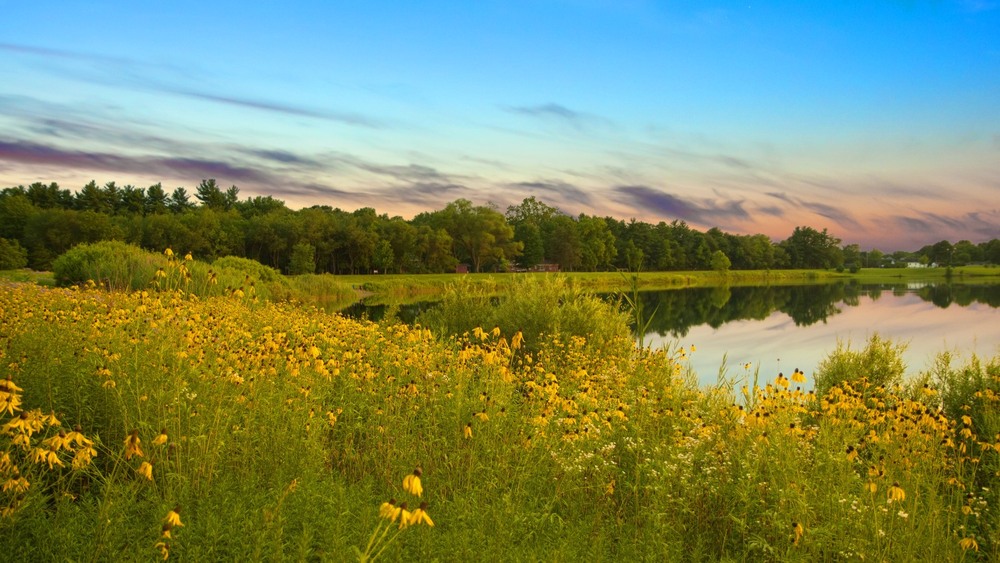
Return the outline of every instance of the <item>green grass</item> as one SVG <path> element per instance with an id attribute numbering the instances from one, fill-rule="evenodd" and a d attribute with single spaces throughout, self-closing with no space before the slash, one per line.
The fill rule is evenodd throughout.
<path id="1" fill-rule="evenodd" d="M 373 543 L 385 560 L 658 560 L 820 561 L 824 560 L 995 561 L 1000 557 L 1000 492 L 995 485 L 1000 466 L 1000 358 L 942 357 L 929 372 L 911 382 L 872 379 L 850 350 L 837 350 L 821 399 L 772 374 L 733 373 L 734 388 L 696 388 L 681 350 L 637 350 L 616 317 L 570 282 L 520 278 L 518 291 L 499 301 L 469 291 L 444 304 L 442 333 L 422 327 L 362 322 L 282 303 L 256 301 L 246 296 L 195 296 L 177 291 L 134 293 L 0 283 L 0 560 L 153 560 L 165 549 L 172 559 L 342 561 L 365 551 L 373 532 L 387 528 L 378 511 L 391 497 L 413 509 L 424 501 L 436 525 L 397 526 Z M 96 456 L 78 469 L 71 464 L 81 445 L 60 446 L 59 437 L 75 428 L 93 443 Z M 422 467 L 422 497 L 403 489 L 404 476 Z M 164 519 L 177 506 L 184 525 L 162 537 Z M 608 325 L 602 340 L 588 338 L 587 317 Z M 868 346 L 890 366 L 893 346 Z M 519 345 L 509 324 L 538 335 Z M 500 330 L 465 331 L 475 321 L 496 323 Z M 132 435 L 140 440 L 142 455 L 128 455 Z M 976 541 L 980 551 L 963 550 L 961 540 Z M 743 384 L 750 400 L 735 406 Z M 142 475 L 143 462 L 151 463 L 151 480 Z M 20 420 L 38 422 L 26 434 Z"/>

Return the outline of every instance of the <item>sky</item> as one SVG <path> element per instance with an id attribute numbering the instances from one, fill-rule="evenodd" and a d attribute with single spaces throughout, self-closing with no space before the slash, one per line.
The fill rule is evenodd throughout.
<path id="1" fill-rule="evenodd" d="M 270 194 L 294 208 L 325 204 L 347 210 L 365 207 L 407 219 L 460 198 L 505 209 L 531 195 L 565 212 L 656 222 L 682 220 L 694 227 L 786 239 L 798 225 L 827 230 L 844 242 L 888 250 L 913 250 L 941 240 L 980 242 L 1000 237 L 1000 0 L 911 0 L 730 2 L 645 0 L 271 1 L 75 2 L 0 0 L 0 187 L 54 182 L 75 191 L 88 182 L 194 188 L 207 177 L 240 188 L 241 198 Z"/>

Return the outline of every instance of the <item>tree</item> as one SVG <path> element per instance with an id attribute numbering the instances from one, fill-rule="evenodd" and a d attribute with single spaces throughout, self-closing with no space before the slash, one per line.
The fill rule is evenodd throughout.
<path id="1" fill-rule="evenodd" d="M 26 249 L 23 248 L 17 240 L 9 240 L 5 238 L 0 238 L 0 270 L 10 270 L 24 268 L 28 262 Z"/>
<path id="2" fill-rule="evenodd" d="M 591 217 L 581 214 L 577 222 L 581 245 L 581 265 L 583 269 L 588 271 L 605 270 L 611 268 L 617 253 L 616 240 L 607 223 L 602 217 Z"/>
<path id="3" fill-rule="evenodd" d="M 788 255 L 789 267 L 799 269 L 824 269 L 835 268 L 843 264 L 843 253 L 839 246 L 841 241 L 828 233 L 826 228 L 821 232 L 808 226 L 796 227 L 792 235 L 780 244 Z"/>
<path id="4" fill-rule="evenodd" d="M 316 269 L 315 257 L 316 251 L 314 246 L 306 242 L 299 242 L 292 249 L 291 258 L 289 263 L 288 272 L 291 275 L 310 274 L 315 273 Z"/>
<path id="5" fill-rule="evenodd" d="M 146 189 L 145 206 L 144 211 L 146 215 L 159 214 L 163 214 L 169 211 L 170 200 L 163 188 L 161 183 L 157 183 L 150 186 Z"/>
<path id="6" fill-rule="evenodd" d="M 517 224 L 514 228 L 514 239 L 523 245 L 522 252 L 517 262 L 522 268 L 529 269 L 544 261 L 544 247 L 540 229 L 536 224 L 529 222 L 524 222 Z"/>
<path id="7" fill-rule="evenodd" d="M 882 263 L 884 259 L 884 255 L 883 252 L 876 248 L 874 248 L 867 253 L 866 266 L 870 267 L 874 267 L 878 268 L 882 266 Z"/>
<path id="8" fill-rule="evenodd" d="M 98 186 L 95 181 L 91 180 L 76 194 L 75 201 L 75 208 L 79 210 L 93 211 L 99 213 L 110 213 L 114 210 L 108 198 L 108 194 Z"/>
<path id="9" fill-rule="evenodd" d="M 712 270 L 721 273 L 728 272 L 731 266 L 731 262 L 727 255 L 721 250 L 715 250 L 711 256 L 711 266 Z"/>
<path id="10" fill-rule="evenodd" d="M 200 201 L 202 206 L 217 211 L 221 211 L 227 209 L 227 197 L 221 190 L 217 184 L 215 178 L 203 180 L 196 189 L 195 197 Z"/>
<path id="11" fill-rule="evenodd" d="M 186 190 L 182 187 L 177 187 L 172 193 L 168 205 L 171 211 L 175 213 L 182 213 L 194 208 L 194 204 L 191 202 Z"/>
<path id="12" fill-rule="evenodd" d="M 516 258 L 523 248 L 522 244 L 513 238 L 513 229 L 506 221 L 505 217 L 494 209 L 487 206 L 473 206 L 469 200 L 460 199 L 448 204 L 443 210 L 427 215 L 420 220 L 432 222 L 436 227 L 445 229 L 452 238 L 459 258 L 470 262 L 475 272 L 480 272 L 486 266 L 500 266 L 508 260 Z"/>
<path id="13" fill-rule="evenodd" d="M 393 267 L 395 262 L 395 257 L 390 241 L 381 238 L 376 244 L 372 259 L 374 268 L 380 273 L 389 273 Z"/>

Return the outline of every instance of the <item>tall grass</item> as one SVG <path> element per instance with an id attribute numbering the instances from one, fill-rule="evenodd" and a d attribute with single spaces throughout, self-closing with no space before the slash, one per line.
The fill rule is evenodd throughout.
<path id="1" fill-rule="evenodd" d="M 993 414 L 1000 408 L 998 360 L 943 361 L 921 382 L 885 386 L 853 375 L 829 386 L 821 398 L 796 388 L 802 383 L 763 373 L 750 401 L 740 408 L 730 388 L 697 389 L 686 375 L 681 352 L 633 347 L 621 314 L 566 283 L 525 285 L 504 300 L 456 295 L 450 314 L 439 318 L 451 336 L 425 328 L 364 322 L 233 294 L 201 297 L 179 290 L 114 292 L 83 288 L 55 289 L 9 284 L 0 286 L 0 560 L 259 560 L 343 560 L 380 552 L 385 560 L 894 560 L 998 560 L 996 481 L 1000 451 Z M 413 510 L 423 502 L 435 525 L 388 523 L 379 513 L 391 498 Z M 95 454 L 85 463 L 72 464 L 87 442 L 65 441 L 75 432 L 91 443 Z M 421 496 L 403 478 L 422 468 Z"/>

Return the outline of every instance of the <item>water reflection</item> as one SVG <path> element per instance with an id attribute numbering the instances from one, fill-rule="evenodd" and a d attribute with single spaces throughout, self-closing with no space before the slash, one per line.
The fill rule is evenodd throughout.
<path id="1" fill-rule="evenodd" d="M 649 326 L 644 341 L 654 346 L 678 343 L 682 345 L 696 344 L 698 349 L 691 361 L 702 385 L 714 383 L 725 358 L 731 376 L 740 372 L 739 366 L 748 362 L 760 367 L 761 376 L 771 380 L 780 370 L 788 374 L 796 367 L 811 375 L 820 361 L 836 347 L 838 339 L 849 340 L 856 347 L 862 347 L 870 334 L 877 331 L 883 336 L 910 343 L 905 358 L 912 375 L 926 368 L 935 354 L 948 349 L 990 355 L 1000 352 L 1000 285 L 938 284 L 866 284 L 843 282 L 795 286 L 718 287 L 642 292 L 640 296 Z M 377 321 L 389 315 L 411 324 L 420 312 L 436 305 L 432 301 L 402 305 L 353 305 L 341 313 Z"/>
<path id="2" fill-rule="evenodd" d="M 714 383 L 725 358 L 730 375 L 741 373 L 740 364 L 749 363 L 760 366 L 762 376 L 771 379 L 780 371 L 788 374 L 797 367 L 810 375 L 822 359 L 836 347 L 838 339 L 851 342 L 854 347 L 861 347 L 873 332 L 910 344 L 905 356 L 911 375 L 926 369 L 936 353 L 947 350 L 991 355 L 1000 351 L 1000 315 L 1000 285 L 921 284 L 901 285 L 870 285 L 840 283 L 809 286 L 709 288 L 643 294 L 645 311 L 657 310 L 645 340 L 655 346 L 680 341 L 682 345 L 696 344 L 698 349 L 691 361 L 701 384 Z"/>
<path id="3" fill-rule="evenodd" d="M 808 326 L 821 322 L 827 322 L 829 318 L 842 312 L 844 307 L 857 307 L 865 297 L 872 301 L 878 301 L 884 294 L 897 297 L 911 294 L 938 307 L 946 308 L 953 303 L 966 307 L 978 302 L 994 308 L 1000 307 L 1000 285 L 915 284 L 911 286 L 903 285 L 866 285 L 855 283 L 832 283 L 816 285 L 694 288 L 679 290 L 645 292 L 641 294 L 646 320 L 650 322 L 647 333 L 684 338 L 692 327 L 706 325 L 716 328 L 733 321 L 750 319 L 763 320 L 776 311 L 783 313 L 798 326 Z"/>

